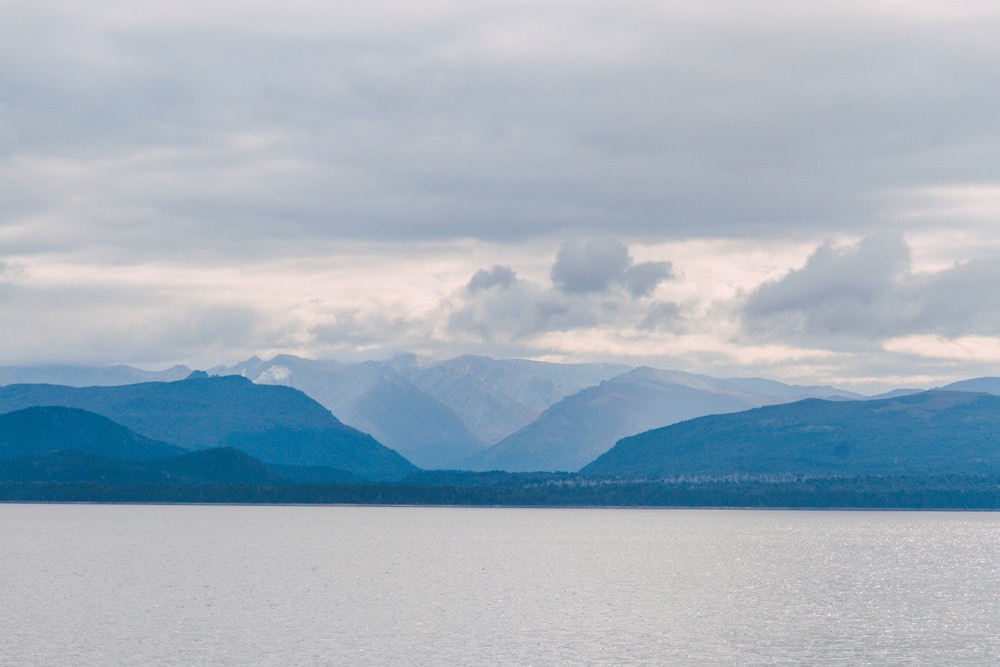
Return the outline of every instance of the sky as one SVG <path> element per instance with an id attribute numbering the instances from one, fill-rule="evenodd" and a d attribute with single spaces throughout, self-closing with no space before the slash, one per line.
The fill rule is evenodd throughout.
<path id="1" fill-rule="evenodd" d="M 281 353 L 351 361 L 411 352 L 444 359 L 467 353 L 565 362 L 610 361 L 726 376 L 758 376 L 872 392 L 1000 373 L 1000 40 L 1000 5 L 994 2 L 864 0 L 823 2 L 512 0 L 396 2 L 230 1 L 0 0 L 0 365 L 127 363 L 153 369 L 178 363 L 206 367 Z"/>

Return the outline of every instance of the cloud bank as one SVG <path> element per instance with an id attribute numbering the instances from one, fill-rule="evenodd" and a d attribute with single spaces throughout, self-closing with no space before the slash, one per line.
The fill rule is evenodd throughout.
<path id="1" fill-rule="evenodd" d="M 603 3 L 437 3 L 408 9 L 397 3 L 333 4 L 206 1 L 195 10 L 187 3 L 163 1 L 140 12 L 123 0 L 97 0 L 84 7 L 54 0 L 0 6 L 0 87 L 8 93 L 0 117 L 0 176 L 6 242 L 16 251 L 37 246 L 176 257 L 195 249 L 244 258 L 291 239 L 381 241 L 474 238 L 490 241 L 608 234 L 647 241 L 693 236 L 761 238 L 782 234 L 866 233 L 874 216 L 882 227 L 935 225 L 937 220 L 893 220 L 891 206 L 903 209 L 936 187 L 1000 182 L 994 120 L 1000 108 L 995 31 L 1000 11 L 988 4 L 957 12 L 938 2 L 896 3 L 833 2 L 820 8 L 783 2 L 619 3 L 611 14 Z"/>
<path id="2" fill-rule="evenodd" d="M 1000 263 L 994 258 L 960 263 L 943 270 L 920 273 L 912 272 L 909 246 L 900 235 L 875 235 L 847 247 L 836 247 L 828 243 L 821 245 L 801 268 L 791 271 L 781 279 L 761 285 L 748 297 L 744 311 L 744 325 L 749 335 L 818 345 L 877 344 L 894 337 L 917 335 L 952 337 L 967 335 L 1000 336 L 1000 296 L 991 288 L 1000 278 Z"/>
<path id="3" fill-rule="evenodd" d="M 613 239 L 601 238 L 561 243 L 549 273 L 550 284 L 518 279 L 513 268 L 500 266 L 477 270 L 466 287 L 466 291 L 448 304 L 450 332 L 458 338 L 473 336 L 485 341 L 524 340 L 550 332 L 575 330 L 609 326 L 632 327 L 634 318 L 641 317 L 650 304 L 644 303 L 660 284 L 671 277 L 671 263 L 667 261 L 651 261 L 635 263 L 625 245 Z"/>
<path id="4" fill-rule="evenodd" d="M 207 0 L 202 3 L 38 0 L 0 6 L 0 346 L 4 362 L 79 361 L 213 365 L 271 351 L 353 359 L 407 349 L 443 356 L 462 352 L 570 360 L 612 358 L 696 371 L 860 383 L 999 373 L 995 283 L 1000 220 L 1000 40 L 1000 9 L 994 3 L 908 2 L 644 2 L 532 2 L 334 3 Z"/>

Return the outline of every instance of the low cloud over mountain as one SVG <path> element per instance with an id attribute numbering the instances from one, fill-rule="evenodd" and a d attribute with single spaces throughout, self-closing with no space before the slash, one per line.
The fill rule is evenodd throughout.
<path id="1" fill-rule="evenodd" d="M 868 236 L 855 244 L 842 247 L 827 243 L 817 248 L 802 267 L 788 272 L 783 278 L 761 285 L 750 294 L 743 311 L 744 328 L 748 336 L 766 336 L 772 339 L 819 346 L 856 344 L 860 341 L 878 342 L 892 337 L 926 334 L 948 337 L 966 335 L 994 336 L 1000 334 L 1000 293 L 990 287 L 1000 281 L 1000 262 L 983 260 L 959 263 L 944 269 L 920 272 L 913 271 L 910 248 L 901 236 L 894 234 Z"/>
<path id="2" fill-rule="evenodd" d="M 555 331 L 568 331 L 606 326 L 634 327 L 663 311 L 664 304 L 650 304 L 648 299 L 660 284 L 673 278 L 671 261 L 634 262 L 627 246 L 616 240 L 602 238 L 561 243 L 549 273 L 550 283 L 519 278 L 513 268 L 496 265 L 489 269 L 481 269 L 472 276 L 463 294 L 451 303 L 450 332 L 459 338 L 471 335 L 490 341 L 523 339 Z"/>

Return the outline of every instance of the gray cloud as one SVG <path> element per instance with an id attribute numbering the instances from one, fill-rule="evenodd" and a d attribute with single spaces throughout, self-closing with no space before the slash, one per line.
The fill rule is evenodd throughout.
<path id="1" fill-rule="evenodd" d="M 787 332 L 821 337 L 844 335 L 865 337 L 885 334 L 899 314 L 890 309 L 893 289 L 909 269 L 909 249 L 901 236 L 882 235 L 867 238 L 855 246 L 839 250 L 828 243 L 819 247 L 801 269 L 792 271 L 783 278 L 757 288 L 747 301 L 744 314 L 751 327 L 783 330 Z"/>
<path id="2" fill-rule="evenodd" d="M 470 280 L 466 288 L 470 292 L 474 292 L 495 287 L 499 287 L 504 288 L 509 287 L 515 283 L 517 279 L 514 271 L 508 267 L 496 265 L 488 270 L 482 269 L 476 272 Z"/>
<path id="3" fill-rule="evenodd" d="M 625 273 L 623 277 L 624 284 L 630 295 L 637 298 L 647 296 L 652 293 L 661 282 L 670 279 L 673 275 L 671 262 L 652 261 L 632 265 Z"/>
<path id="4" fill-rule="evenodd" d="M 658 304 L 650 312 L 640 299 L 651 294 L 660 283 L 672 276 L 671 264 L 660 260 L 634 264 L 626 246 L 615 240 L 602 239 L 562 243 L 550 272 L 553 288 L 517 278 L 512 268 L 500 266 L 480 270 L 475 273 L 458 301 L 453 303 L 449 318 L 449 330 L 459 337 L 470 334 L 482 340 L 494 342 L 522 340 L 552 331 L 567 331 L 602 326 L 631 327 L 642 321 L 657 322 L 646 327 L 650 329 L 665 325 L 668 319 L 679 317 L 679 309 L 674 305 Z M 675 309 L 672 314 L 665 310 L 671 306 Z"/>
<path id="5" fill-rule="evenodd" d="M 623 278 L 631 263 L 628 249 L 621 243 L 609 240 L 591 240 L 575 243 L 563 243 L 551 271 L 551 277 L 554 283 L 560 290 L 572 294 L 580 294 L 603 291 Z"/>
<path id="6" fill-rule="evenodd" d="M 353 357 L 358 349 L 364 349 L 370 354 L 378 355 L 387 351 L 401 351 L 409 349 L 415 342 L 425 340 L 428 336 L 427 326 L 425 322 L 409 318 L 403 315 L 386 312 L 362 312 L 356 309 L 332 312 L 325 322 L 310 327 L 309 333 L 316 347 L 328 354 Z"/>
<path id="7" fill-rule="evenodd" d="M 681 320 L 681 310 L 678 304 L 670 302 L 653 303 L 647 314 L 638 325 L 638 329 L 649 331 L 662 331 L 679 332 Z"/>
<path id="8" fill-rule="evenodd" d="M 870 236 L 850 247 L 839 249 L 827 243 L 817 248 L 802 268 L 790 272 L 779 280 L 761 285 L 747 299 L 743 312 L 744 329 L 749 334 L 820 346 L 841 344 L 836 341 L 852 341 L 875 344 L 888 337 L 916 334 L 934 334 L 948 336 L 1000 334 L 1000 296 L 990 287 L 1000 279 L 1000 261 L 980 260 L 959 264 L 945 270 L 918 274 L 912 272 L 908 245 L 902 237 L 892 234 Z"/>
<path id="9" fill-rule="evenodd" d="M 954 337 L 966 335 L 1000 336 L 1000 292 L 993 287 L 1000 284 L 1000 258 L 991 258 L 956 264 L 952 268 L 928 275 L 915 277 L 909 288 L 910 297 L 915 304 L 909 325 L 912 330 Z"/>
<path id="10" fill-rule="evenodd" d="M 602 292 L 615 285 L 623 286 L 630 295 L 637 298 L 650 295 L 660 283 L 672 277 L 672 265 L 668 262 L 657 261 L 634 264 L 627 247 L 619 242 L 607 239 L 596 240 L 562 243 L 551 271 L 551 279 L 558 289 L 568 294 L 585 294 Z"/>
<path id="11" fill-rule="evenodd" d="M 75 286 L 37 287 L 26 284 L 8 286 L 3 293 L 4 306 L 0 310 L 0 329 L 5 332 L 5 347 L 1 361 L 5 363 L 50 363 L 54 362 L 116 363 L 124 361 L 151 365 L 170 364 L 183 359 L 194 365 L 209 366 L 221 359 L 244 355 L 276 345 L 289 345 L 292 325 L 289 321 L 276 321 L 251 307 L 221 303 L 195 302 L 180 294 L 159 293 L 144 288 Z"/>
<path id="12" fill-rule="evenodd" d="M 592 325 L 598 321 L 595 313 L 586 305 L 573 301 L 528 282 L 521 281 L 505 289 L 481 291 L 471 294 L 472 298 L 455 305 L 449 317 L 449 331 L 461 340 L 471 335 L 480 341 L 499 342 L 522 340 L 549 331 L 569 330 Z"/>
<path id="13" fill-rule="evenodd" d="M 4 260 L 0 260 L 0 280 L 7 282 L 12 282 L 24 278 L 26 274 L 26 270 L 24 266 L 18 263 L 12 263 Z"/>
<path id="14" fill-rule="evenodd" d="M 890 336 L 922 331 L 947 336 L 997 333 L 996 268 L 985 242 L 995 243 L 995 195 L 965 205 L 962 185 L 992 189 L 1000 180 L 1000 47 L 996 3 L 791 3 L 781 0 L 692 3 L 600 2 L 531 2 L 337 3 L 206 0 L 197 6 L 169 0 L 140 9 L 124 0 L 0 2 L 0 232 L 6 269 L 1 272 L 9 358 L 82 357 L 120 361 L 159 359 L 192 362 L 219 351 L 211 364 L 269 349 L 337 356 L 391 347 L 547 354 L 522 342 L 544 334 L 598 328 L 647 332 L 652 346 L 683 329 L 689 349 L 728 335 L 729 312 L 711 301 L 735 284 L 725 270 L 712 271 L 703 291 L 667 284 L 675 268 L 668 262 L 634 262 L 621 242 L 565 243 L 547 281 L 528 270 L 562 239 L 597 239 L 612 233 L 648 248 L 671 241 L 736 240 L 725 253 L 778 239 L 790 245 L 888 230 L 854 248 L 820 247 L 808 263 L 779 281 L 754 289 L 743 305 L 743 343 L 785 342 L 856 351 Z M 443 267 L 425 302 L 398 305 L 389 271 L 355 271 L 350 297 L 330 296 L 331 313 L 312 303 L 313 294 L 233 289 L 247 265 L 293 285 L 296 268 L 363 251 L 388 257 L 402 246 L 414 266 Z M 927 248 L 927 234 L 945 229 L 957 231 L 933 260 L 978 258 L 930 274 L 914 272 L 900 234 Z M 502 248 L 496 259 L 457 264 L 433 253 L 447 247 Z M 113 266 L 135 266 L 143 296 L 122 296 Z M 780 257 L 748 260 L 732 276 L 745 286 Z M 723 343 L 684 357 L 706 367 L 735 355 Z M 65 287 L 79 268 L 88 273 L 87 294 Z M 692 282 L 689 258 L 674 257 Z M 329 276 L 303 270 L 303 281 Z M 200 286 L 181 295 L 180 283 Z"/>
<path id="15" fill-rule="evenodd" d="M 442 3 L 415 11 L 377 1 L 354 7 L 291 1 L 278 10 L 264 2 L 204 2 L 196 13 L 182 3 L 162 3 L 145 18 L 118 1 L 96 0 L 84 10 L 69 3 L 40 0 L 0 6 L 0 89 L 7 91 L 0 121 L 0 204 L 16 220 L 69 217 L 86 228 L 82 242 L 156 254 L 183 255 L 195 230 L 203 245 L 235 257 L 289 236 L 309 241 L 476 238 L 504 240 L 606 233 L 608 219 L 628 238 L 684 238 L 691 235 L 756 237 L 793 233 L 812 238 L 836 231 L 865 230 L 867 220 L 884 218 L 885 195 L 930 184 L 1000 180 L 1000 142 L 992 122 L 1000 110 L 996 8 L 926 20 L 921 6 L 876 7 L 852 1 L 818 9 L 778 2 L 754 6 L 721 1 L 694 12 L 683 4 L 624 3 L 610 19 L 602 3 L 580 2 L 571 13 L 549 1 L 523 5 Z"/>

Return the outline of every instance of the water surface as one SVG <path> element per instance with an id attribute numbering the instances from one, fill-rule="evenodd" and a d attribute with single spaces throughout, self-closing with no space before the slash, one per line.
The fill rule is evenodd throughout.
<path id="1" fill-rule="evenodd" d="M 0 665 L 133 665 L 737 664 L 1000 664 L 1000 514 L 975 513 L 239 506 L 0 505 L 0 570 L 3 574 Z"/>

